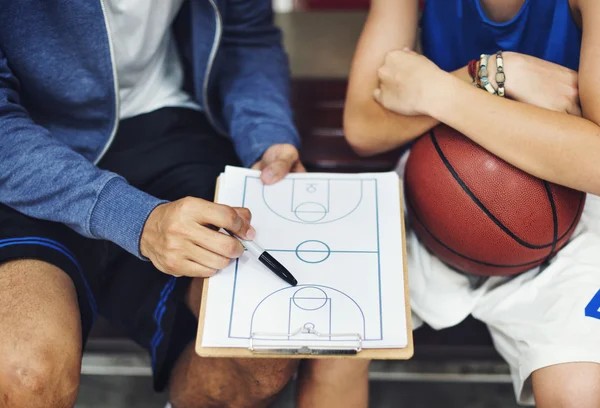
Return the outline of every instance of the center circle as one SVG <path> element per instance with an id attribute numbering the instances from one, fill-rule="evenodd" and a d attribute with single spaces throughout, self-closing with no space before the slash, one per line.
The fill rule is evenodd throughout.
<path id="1" fill-rule="evenodd" d="M 296 248 L 295 252 L 297 257 L 301 260 L 307 263 L 312 263 L 314 264 L 323 262 L 328 259 L 331 254 L 331 250 L 329 246 L 322 241 L 314 240 L 308 240 L 299 244 Z"/>
<path id="2" fill-rule="evenodd" d="M 327 209 L 322 204 L 314 202 L 305 202 L 300 204 L 294 209 L 294 213 L 297 218 L 302 221 L 309 223 L 314 223 L 322 220 L 327 214 Z"/>

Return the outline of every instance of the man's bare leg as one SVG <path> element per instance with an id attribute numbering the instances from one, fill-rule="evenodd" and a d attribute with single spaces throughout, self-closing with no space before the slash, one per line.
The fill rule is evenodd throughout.
<path id="1" fill-rule="evenodd" d="M 174 408 L 225 407 L 229 408 L 244 407 L 266 407 L 289 381 L 296 371 L 299 361 L 283 359 L 241 359 L 201 358 L 194 352 L 194 345 L 190 344 L 179 358 L 172 372 L 169 384 L 169 390 L 171 402 Z M 187 304 L 197 317 L 198 315 L 202 290 L 202 279 L 194 279 L 188 293 Z"/>
<path id="2" fill-rule="evenodd" d="M 40 261 L 28 260 L 19 260 L 0 265 L 0 408 L 14 407 L 19 408 L 71 408 L 76 401 L 81 363 L 81 326 L 76 293 L 74 286 L 68 275 L 56 267 Z"/>
<path id="3" fill-rule="evenodd" d="M 346 359 L 338 360 L 304 360 L 299 371 L 297 394 L 297 408 L 341 407 L 348 408 L 368 408 L 368 376 L 369 360 Z"/>

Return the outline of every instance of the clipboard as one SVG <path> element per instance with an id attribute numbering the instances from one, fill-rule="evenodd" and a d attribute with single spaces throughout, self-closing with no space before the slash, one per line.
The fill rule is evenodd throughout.
<path id="1" fill-rule="evenodd" d="M 352 358 L 386 360 L 408 360 L 413 356 L 414 350 L 408 280 L 406 244 L 402 180 L 400 182 L 400 189 L 401 233 L 403 245 L 403 264 L 405 305 L 407 338 L 407 345 L 402 348 L 362 348 L 362 339 L 359 334 L 345 333 L 336 334 L 332 333 L 325 334 L 312 331 L 308 328 L 298 328 L 290 333 L 255 333 L 256 339 L 252 335 L 247 348 L 237 347 L 203 347 L 202 342 L 210 278 L 204 278 L 195 348 L 196 353 L 201 357 L 228 358 L 292 358 L 307 359 L 330 358 Z M 260 345 L 259 337 L 263 334 L 288 338 L 299 334 L 331 337 L 336 336 L 358 336 L 348 347 L 335 347 L 317 348 L 301 346 L 297 347 L 284 346 L 278 347 Z M 218 195 L 220 178 L 217 178 L 215 193 L 215 202 Z"/>

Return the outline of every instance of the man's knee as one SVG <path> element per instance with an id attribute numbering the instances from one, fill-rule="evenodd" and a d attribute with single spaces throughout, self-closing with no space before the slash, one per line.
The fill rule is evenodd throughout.
<path id="1" fill-rule="evenodd" d="M 247 384 L 250 399 L 258 403 L 269 400 L 280 392 L 295 374 L 300 360 L 280 359 L 256 359 L 244 360 L 236 360 L 239 369 L 246 373 L 248 381 Z"/>
<path id="2" fill-rule="evenodd" d="M 570 363 L 566 364 L 559 364 L 541 369 L 533 373 L 533 387 L 535 396 L 536 406 L 540 408 L 596 408 L 600 406 L 600 364 L 590 363 Z"/>
<path id="3" fill-rule="evenodd" d="M 76 398 L 81 362 L 81 333 L 76 294 L 72 283 L 66 274 L 54 266 L 38 261 L 29 261 L 25 260 L 0 265 L 1 279 L 0 291 L 0 407 L 48 407 L 52 408 L 73 407 Z"/>
<path id="4" fill-rule="evenodd" d="M 186 370 L 171 378 L 170 395 L 172 405 L 177 408 L 238 407 L 266 407 L 289 381 L 296 372 L 299 361 L 284 359 L 219 359 L 195 358 L 195 365 L 188 366 Z M 198 376 L 196 379 L 193 373 Z"/>
<path id="5" fill-rule="evenodd" d="M 3 363 L 0 367 L 0 407 L 29 407 L 33 408 L 42 407 L 54 408 L 73 407 L 76 399 L 80 373 L 80 360 L 67 345 L 45 340 L 41 333 L 38 340 L 24 340 L 15 348 L 13 353 L 3 356 Z"/>

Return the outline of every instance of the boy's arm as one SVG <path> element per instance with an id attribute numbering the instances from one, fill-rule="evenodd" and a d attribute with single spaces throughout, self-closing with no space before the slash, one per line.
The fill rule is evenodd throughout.
<path id="1" fill-rule="evenodd" d="M 401 49 L 405 47 L 414 48 L 417 41 L 419 6 L 419 0 L 373 0 L 367 20 L 362 33 L 353 59 L 344 115 L 344 133 L 349 143 L 358 153 L 366 155 L 374 154 L 393 149 L 417 137 L 438 124 L 437 120 L 427 116 L 406 116 L 397 114 L 385 109 L 373 99 L 373 92 L 379 85 L 378 70 L 382 65 L 386 55 L 389 51 Z M 455 72 L 457 76 L 470 83 L 470 78 L 465 67 Z"/>
<path id="2" fill-rule="evenodd" d="M 434 117 L 459 131 L 489 151 L 528 173 L 546 180 L 600 196 L 600 84 L 597 73 L 600 65 L 600 3 L 595 0 L 578 0 L 583 18 L 583 39 L 579 78 L 580 99 L 584 118 L 569 114 L 566 110 L 556 111 L 492 95 L 467 84 L 442 71 L 424 57 L 410 52 L 394 52 L 390 58 L 389 71 L 394 72 L 393 78 L 387 77 L 383 89 L 403 90 L 392 94 L 388 93 L 388 108 L 400 113 L 416 112 Z"/>

